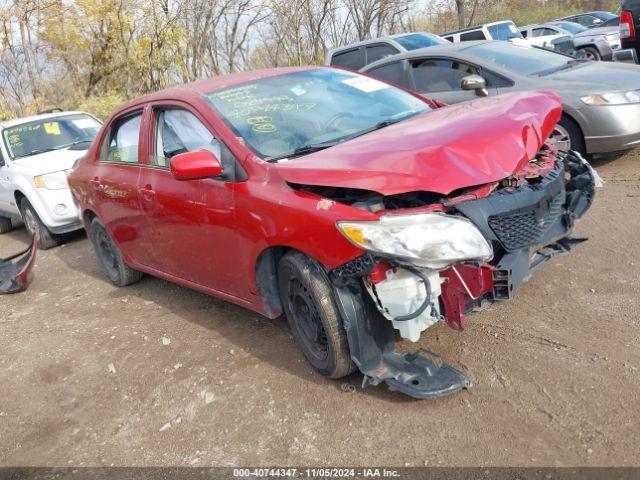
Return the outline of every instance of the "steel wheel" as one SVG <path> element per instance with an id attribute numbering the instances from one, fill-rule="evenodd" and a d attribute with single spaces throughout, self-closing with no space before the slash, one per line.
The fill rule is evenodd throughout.
<path id="1" fill-rule="evenodd" d="M 32 236 L 36 236 L 37 232 L 38 225 L 31 208 L 27 208 L 24 212 L 23 219 L 26 227 L 29 232 Z"/>
<path id="2" fill-rule="evenodd" d="M 288 295 L 289 308 L 293 316 L 293 320 L 298 324 L 300 328 L 301 338 L 307 348 L 318 360 L 322 361 L 326 360 L 328 353 L 328 344 L 327 335 L 312 297 L 308 290 L 298 278 L 291 279 Z"/>
<path id="3" fill-rule="evenodd" d="M 557 124 L 551 137 L 551 138 L 555 140 L 558 150 L 565 153 L 571 150 L 572 148 L 571 136 L 566 128 L 559 124 Z"/>
<path id="4" fill-rule="evenodd" d="M 104 229 L 98 229 L 96 233 L 95 238 L 99 251 L 99 257 L 109 278 L 113 280 L 117 278 L 119 274 L 118 261 L 110 238 Z"/>

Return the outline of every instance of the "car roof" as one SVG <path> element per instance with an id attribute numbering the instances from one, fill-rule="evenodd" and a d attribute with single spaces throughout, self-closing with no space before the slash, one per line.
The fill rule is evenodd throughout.
<path id="1" fill-rule="evenodd" d="M 491 43 L 502 43 L 505 41 L 491 40 L 478 40 L 476 41 L 469 41 L 426 47 L 386 57 L 377 61 L 362 67 L 361 71 L 367 71 L 376 66 L 387 63 L 394 60 L 400 60 L 416 58 L 426 54 L 430 56 L 446 55 L 455 52 L 461 52 L 475 45 Z"/>
<path id="2" fill-rule="evenodd" d="M 334 68 L 323 66 L 307 66 L 303 67 L 285 67 L 248 71 L 218 76 L 196 81 L 178 85 L 165 89 L 131 100 L 127 102 L 117 109 L 116 113 L 139 104 L 170 98 L 176 99 L 188 97 L 199 96 L 223 89 L 253 81 L 276 76 L 322 68 Z"/>
<path id="3" fill-rule="evenodd" d="M 1 122 L 0 123 L 0 128 L 9 128 L 18 125 L 35 121 L 56 118 L 69 115 L 76 114 L 86 114 L 86 112 L 76 111 L 64 111 L 60 112 L 56 111 L 51 113 L 38 114 L 25 117 L 17 118 Z"/>
<path id="4" fill-rule="evenodd" d="M 477 30 L 482 28 L 499 24 L 504 23 L 516 23 L 509 19 L 493 22 L 486 23 L 478 25 L 444 33 L 438 36 L 443 36 L 467 32 Z"/>

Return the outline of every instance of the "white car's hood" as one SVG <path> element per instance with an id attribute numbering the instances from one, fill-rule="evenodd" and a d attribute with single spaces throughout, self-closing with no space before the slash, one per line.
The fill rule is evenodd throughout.
<path id="1" fill-rule="evenodd" d="M 29 169 L 35 175 L 41 175 L 58 171 L 70 169 L 78 158 L 82 157 L 86 152 L 86 150 L 80 150 L 60 149 L 14 160 L 14 163 Z"/>

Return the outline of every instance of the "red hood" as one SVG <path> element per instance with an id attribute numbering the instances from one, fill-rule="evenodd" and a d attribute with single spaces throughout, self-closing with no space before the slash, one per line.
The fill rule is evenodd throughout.
<path id="1" fill-rule="evenodd" d="M 561 116 L 561 99 L 554 94 L 545 92 L 520 92 L 466 102 L 431 111 L 327 149 L 277 165 L 277 170 L 286 181 L 301 184 L 361 189 L 379 192 L 385 196 L 412 191 L 428 191 L 445 195 L 458 189 L 497 181 L 509 176 L 534 157 Z"/>

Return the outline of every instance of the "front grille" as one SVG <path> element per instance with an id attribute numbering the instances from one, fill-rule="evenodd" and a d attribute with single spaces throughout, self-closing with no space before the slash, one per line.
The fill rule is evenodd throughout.
<path id="1" fill-rule="evenodd" d="M 531 208 L 527 210 L 514 213 L 490 216 L 488 219 L 488 224 L 504 247 L 508 250 L 515 250 L 541 243 L 544 235 L 554 223 L 562 213 L 564 200 L 564 196 L 561 191 L 550 201 L 543 201 Z"/>

